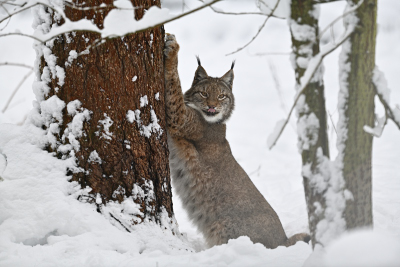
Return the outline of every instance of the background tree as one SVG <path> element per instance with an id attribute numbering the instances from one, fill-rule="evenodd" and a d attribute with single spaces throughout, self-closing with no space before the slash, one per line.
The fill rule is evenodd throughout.
<path id="1" fill-rule="evenodd" d="M 326 168 L 325 160 L 329 158 L 329 147 L 327 131 L 327 126 L 323 77 L 323 67 L 321 64 L 315 72 L 311 80 L 303 90 L 302 98 L 296 106 L 298 117 L 298 146 L 302 156 L 302 160 L 303 170 L 302 174 L 308 212 L 309 225 L 312 243 L 314 247 L 316 241 L 316 229 L 317 225 L 324 217 L 324 213 L 318 212 L 322 209 L 325 209 L 326 205 L 324 196 L 326 189 L 320 186 L 316 180 L 326 177 L 325 166 Z M 319 8 L 313 0 L 292 0 L 291 5 L 291 15 L 288 19 L 292 38 L 293 60 L 292 64 L 295 70 L 296 84 L 297 92 L 300 88 L 302 79 L 308 66 L 310 59 L 320 53 L 318 38 L 319 34 L 318 18 L 319 16 Z"/>
<path id="2" fill-rule="evenodd" d="M 335 20 L 322 32 L 318 34 L 318 13 L 317 4 L 326 3 L 334 1 L 295 1 L 291 1 L 291 17 L 289 22 L 292 38 L 294 58 L 292 64 L 295 69 L 298 92 L 293 106 L 286 121 L 278 124 L 277 134 L 273 135 L 270 147 L 274 145 L 285 127 L 295 106 L 298 113 L 298 124 L 299 148 L 302 154 L 303 167 L 302 172 L 309 218 L 309 223 L 313 246 L 317 244 L 326 245 L 347 229 L 372 226 L 372 134 L 379 136 L 388 118 L 392 119 L 400 129 L 396 110 L 391 108 L 382 95 L 388 95 L 387 88 L 381 88 L 384 78 L 375 65 L 376 19 L 377 1 L 365 1 L 348 0 L 348 5 L 343 15 Z M 338 105 L 339 121 L 336 128 L 338 136 L 337 144 L 338 156 L 334 162 L 329 162 L 328 140 L 326 130 L 327 126 L 321 64 L 324 57 L 341 45 L 342 51 L 340 58 L 340 88 Z M 343 17 L 347 31 L 337 40 L 332 36 L 331 42 L 320 51 L 319 40 L 323 33 Z M 376 120 L 378 125 L 374 128 L 374 96 L 378 95 L 385 108 L 386 117 Z"/>
<path id="3" fill-rule="evenodd" d="M 347 199 L 344 214 L 347 229 L 372 226 L 373 222 L 372 209 L 372 146 L 373 136 L 364 131 L 364 125 L 373 127 L 375 115 L 373 73 L 375 66 L 375 56 L 377 8 L 377 0 L 370 0 L 361 5 L 357 10 L 353 19 L 357 20 L 356 30 L 344 44 L 342 49 L 340 78 L 341 84 L 339 106 L 340 122 L 338 126 L 339 131 L 338 138 L 339 157 L 343 164 L 342 173 L 345 183 L 345 187 L 352 195 Z M 358 0 L 352 0 L 347 2 L 351 7 L 357 4 Z"/>

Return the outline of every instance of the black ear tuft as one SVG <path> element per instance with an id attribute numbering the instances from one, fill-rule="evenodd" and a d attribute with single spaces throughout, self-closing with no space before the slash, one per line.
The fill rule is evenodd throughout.
<path id="1" fill-rule="evenodd" d="M 201 62 L 199 57 L 200 56 L 196 55 L 196 58 L 199 66 L 201 66 Z"/>
<path id="2" fill-rule="evenodd" d="M 231 69 L 232 71 L 235 65 L 235 61 L 237 60 L 233 60 L 232 62 Z"/>
<path id="3" fill-rule="evenodd" d="M 198 64 L 197 70 L 196 70 L 194 78 L 192 85 L 192 87 L 196 85 L 196 84 L 202 80 L 207 78 L 208 76 L 207 72 L 205 70 L 201 65 L 201 62 L 199 56 L 196 56 Z"/>

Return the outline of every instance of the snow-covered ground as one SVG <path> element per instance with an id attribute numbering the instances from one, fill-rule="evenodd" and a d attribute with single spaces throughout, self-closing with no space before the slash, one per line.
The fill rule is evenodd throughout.
<path id="1" fill-rule="evenodd" d="M 205 250 L 202 237 L 188 220 L 179 199 L 174 196 L 174 210 L 181 231 L 188 237 L 180 240 L 152 225 L 138 226 L 135 232 L 129 234 L 119 230 L 89 205 L 75 201 L 74 185 L 66 181 L 63 171 L 67 162 L 58 161 L 39 148 L 42 142 L 40 131 L 29 126 L 20 127 L 8 124 L 0 124 L 0 152 L 8 157 L 5 169 L 5 158 L 0 155 L 0 174 L 5 180 L 0 183 L 0 266 L 302 266 L 307 259 L 307 266 L 334 266 L 342 263 L 335 260 L 356 255 L 367 256 L 360 266 L 377 266 L 373 259 L 382 256 L 389 258 L 392 253 L 400 254 L 400 131 L 389 121 L 381 138 L 374 139 L 373 179 L 374 233 L 356 234 L 333 244 L 327 255 L 313 254 L 310 245 L 299 243 L 289 248 L 266 249 L 261 244 L 252 244 L 247 237 L 231 240 L 229 244 Z M 259 36 L 249 47 L 234 55 L 224 56 L 249 42 L 265 18 L 256 15 L 238 16 L 217 14 L 207 9 L 166 25 L 166 32 L 175 34 L 181 48 L 179 55 L 179 70 L 184 91 L 190 87 L 197 64 L 194 55 L 199 55 L 208 74 L 212 76 L 221 76 L 229 69 L 232 60 L 236 59 L 234 87 L 236 108 L 228 124 L 228 136 L 233 154 L 278 214 L 288 236 L 307 231 L 307 218 L 301 174 L 301 159 L 298 151 L 294 117 L 272 151 L 267 149 L 267 138 L 278 120 L 285 118 L 294 98 L 294 72 L 289 60 L 290 36 L 286 20 L 271 19 Z M 385 74 L 392 92 L 391 101 L 400 105 L 400 75 L 400 2 L 396 0 L 379 0 L 378 12 L 377 65 Z M 31 40 L 20 37 L 0 38 L 0 62 L 9 61 L 32 65 L 35 58 Z M 32 107 L 32 76 L 23 85 L 4 114 L 0 112 L 0 123 L 20 123 Z M 338 64 L 339 49 L 324 59 L 327 107 L 335 124 L 337 120 Z M 0 110 L 4 107 L 10 95 L 28 69 L 0 66 Z M 321 28 L 343 12 L 345 1 L 321 5 Z M 254 2 L 230 1 L 216 5 L 221 9 L 257 11 Z M 10 26 L 29 32 L 32 21 L 30 14 L 21 14 L 11 20 Z M 331 159 L 336 157 L 335 132 L 330 122 Z M 366 244 L 350 256 L 343 253 L 362 244 Z M 185 0 L 190 9 L 199 6 L 199 2 Z M 338 35 L 342 29 L 340 21 L 334 29 Z M 182 1 L 177 1 L 176 12 L 180 11 Z M 285 54 L 255 55 L 276 52 Z M 372 253 L 379 247 L 383 253 Z M 382 113 L 379 101 L 377 112 Z M 197 253 L 189 252 L 192 247 Z"/>

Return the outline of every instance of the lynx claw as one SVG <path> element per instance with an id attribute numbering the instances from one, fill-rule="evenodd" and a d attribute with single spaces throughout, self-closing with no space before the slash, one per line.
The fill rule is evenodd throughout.
<path id="1" fill-rule="evenodd" d="M 173 34 L 169 34 L 167 33 L 165 37 L 164 51 L 164 55 L 167 57 L 170 57 L 176 55 L 179 50 L 179 45 L 176 40 L 175 36 Z"/>

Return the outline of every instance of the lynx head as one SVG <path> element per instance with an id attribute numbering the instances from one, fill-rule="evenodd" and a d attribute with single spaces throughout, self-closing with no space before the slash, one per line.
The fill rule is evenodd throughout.
<path id="1" fill-rule="evenodd" d="M 219 78 L 216 78 L 208 76 L 205 70 L 201 65 L 199 57 L 197 57 L 198 65 L 193 82 L 191 87 L 184 95 L 185 104 L 199 111 L 207 122 L 212 123 L 223 123 L 229 118 L 234 108 L 234 97 L 232 91 L 233 78 L 234 78 L 233 68 L 235 62 L 233 62 L 230 70 L 226 74 Z"/>

